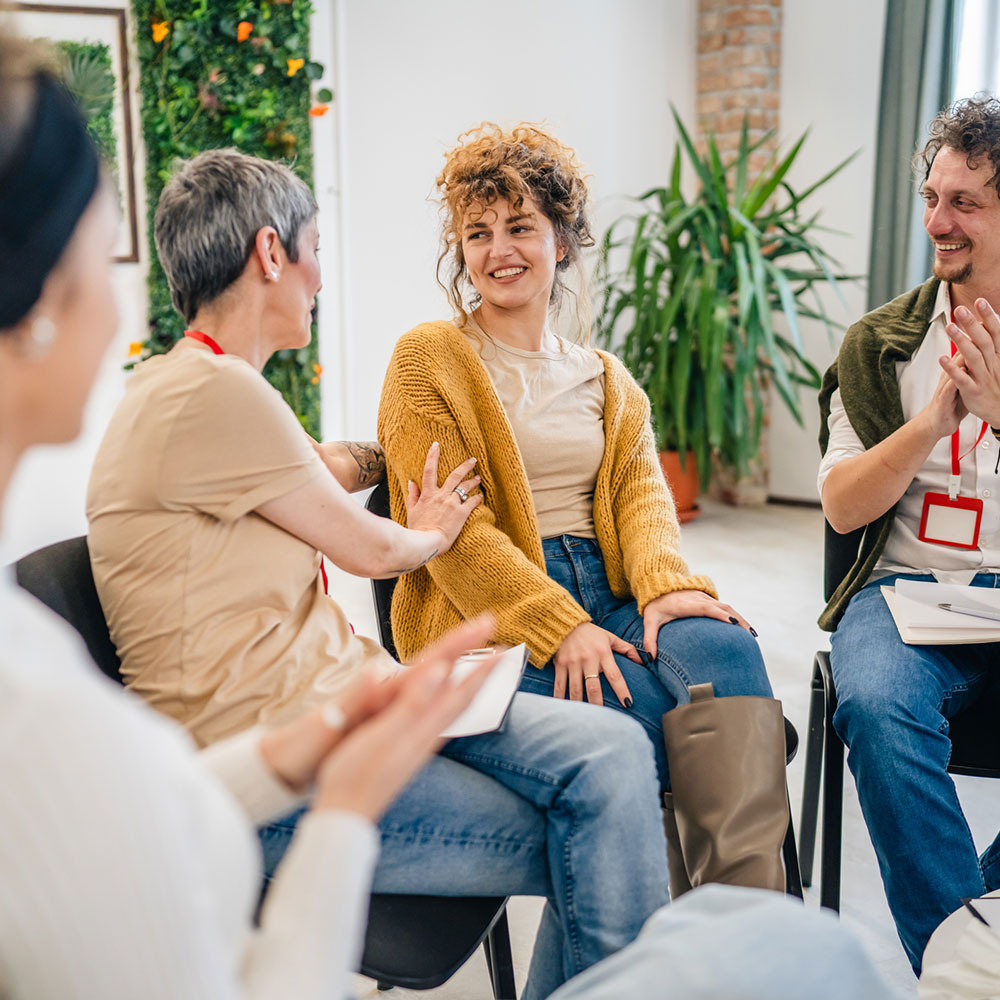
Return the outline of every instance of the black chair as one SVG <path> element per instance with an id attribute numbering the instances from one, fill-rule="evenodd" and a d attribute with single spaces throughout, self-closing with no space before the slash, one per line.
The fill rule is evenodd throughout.
<path id="1" fill-rule="evenodd" d="M 804 785 L 800 830 L 802 883 L 811 886 L 822 778 L 822 829 L 820 906 L 839 912 L 841 879 L 844 747 L 832 724 L 838 701 L 828 652 L 824 650 L 815 654 L 806 750 Z M 986 695 L 950 720 L 949 735 L 952 742 L 952 753 L 948 769 L 949 773 L 1000 778 L 1000 728 L 996 723 L 999 708 L 995 696 Z M 826 522 L 825 534 L 824 595 L 828 601 L 854 563 L 865 529 L 861 528 L 841 536 Z"/>
<path id="2" fill-rule="evenodd" d="M 506 899 L 417 896 L 374 894 L 371 898 L 361 973 L 381 983 L 426 990 L 443 984 L 473 953 L 483 943 L 496 1000 L 516 1000 L 505 910 Z M 61 541 L 32 552 L 14 564 L 17 583 L 61 616 L 81 634 L 94 661 L 106 675 L 121 683 L 120 664 L 93 581 L 86 536 Z"/>
<path id="3" fill-rule="evenodd" d="M 111 679 L 121 682 L 119 658 L 110 636 L 92 576 L 86 536 L 79 536 L 52 544 L 26 555 L 15 564 L 15 574 L 17 583 L 64 619 L 80 633 L 94 662 Z"/>

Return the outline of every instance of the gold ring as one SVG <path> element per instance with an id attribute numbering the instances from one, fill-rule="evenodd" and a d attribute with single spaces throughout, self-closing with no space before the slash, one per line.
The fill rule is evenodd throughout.
<path id="1" fill-rule="evenodd" d="M 596 674 L 584 675 L 584 680 L 595 679 L 599 678 L 600 674 L 594 673 Z"/>

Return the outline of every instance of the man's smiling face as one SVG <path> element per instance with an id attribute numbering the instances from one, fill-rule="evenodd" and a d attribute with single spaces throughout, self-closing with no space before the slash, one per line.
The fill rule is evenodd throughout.
<path id="1" fill-rule="evenodd" d="M 1000 198 L 990 182 L 995 170 L 987 156 L 978 157 L 970 168 L 965 153 L 944 145 L 936 155 L 923 187 L 924 209 L 924 226 L 934 246 L 934 273 L 939 279 L 957 284 L 973 283 L 977 295 L 1000 288 Z"/>

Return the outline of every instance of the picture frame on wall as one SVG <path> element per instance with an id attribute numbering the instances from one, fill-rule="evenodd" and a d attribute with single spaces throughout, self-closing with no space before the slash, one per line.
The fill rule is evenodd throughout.
<path id="1" fill-rule="evenodd" d="M 121 209 L 122 223 L 113 256 L 114 262 L 133 263 L 139 262 L 139 235 L 135 169 L 135 154 L 129 69 L 126 12 L 124 8 L 19 2 L 10 5 L 16 13 L 17 31 L 25 37 L 43 39 L 53 44 L 63 68 L 66 85 L 80 103 L 88 122 L 88 130 L 98 146 L 113 177 Z"/>

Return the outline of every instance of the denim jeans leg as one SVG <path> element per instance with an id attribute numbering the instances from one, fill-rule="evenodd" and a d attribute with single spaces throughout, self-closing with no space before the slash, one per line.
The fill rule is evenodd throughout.
<path id="1" fill-rule="evenodd" d="M 568 978 L 624 946 L 636 936 L 646 918 L 667 900 L 665 845 L 656 800 L 653 762 L 642 732 L 618 716 L 586 705 L 563 703 L 520 693 L 514 700 L 504 732 L 451 741 L 410 783 L 380 822 L 382 846 L 373 892 L 437 895 L 542 895 L 548 899 L 522 1000 L 541 1000 Z M 268 875 L 272 874 L 291 839 L 300 812 L 260 831 Z"/>
<path id="2" fill-rule="evenodd" d="M 652 668 L 659 680 L 676 704 L 686 704 L 690 699 L 687 688 L 692 685 L 712 682 L 716 698 L 743 695 L 771 697 L 772 691 L 757 641 L 742 627 L 711 618 L 693 617 L 674 620 L 660 627 L 657 638 L 657 659 Z M 641 649 L 643 641 L 643 619 L 633 601 L 627 606 L 612 613 L 600 624 Z"/>
<path id="3" fill-rule="evenodd" d="M 652 749 L 661 790 L 669 790 L 669 775 L 662 731 L 661 716 L 675 706 L 676 702 L 649 669 L 634 662 L 619 654 L 615 654 L 615 660 L 627 684 L 633 700 L 633 708 L 625 709 L 603 675 L 601 681 L 604 706 L 617 712 L 642 727 Z M 522 680 L 521 691 L 552 697 L 555 676 L 553 667 L 549 664 L 541 670 L 529 665 Z"/>
<path id="4" fill-rule="evenodd" d="M 848 748 L 848 764 L 854 776 L 861 806 L 879 863 L 888 902 L 907 956 L 918 974 L 927 938 L 942 920 L 961 905 L 961 898 L 981 895 L 985 889 L 972 837 L 947 768 L 951 750 L 946 719 L 971 701 L 983 681 L 984 670 L 968 646 L 914 646 L 903 644 L 878 587 L 894 580 L 889 578 L 874 582 L 855 595 L 831 640 L 831 660 L 838 699 L 833 725 Z"/>
<path id="5" fill-rule="evenodd" d="M 553 907 L 563 932 L 561 954 L 542 954 L 544 941 L 539 938 L 523 1000 L 545 997 L 562 982 L 632 941 L 652 912 L 668 901 L 666 854 L 652 752 L 640 728 L 619 714 L 577 702 L 555 702 L 551 699 L 521 693 L 515 698 L 505 731 L 450 742 L 443 753 L 488 775 L 538 808 L 546 820 L 545 841 Z M 553 958 L 562 964 L 558 973 L 552 967 Z"/>
<path id="6" fill-rule="evenodd" d="M 643 726 L 652 745 L 662 788 L 669 789 L 668 764 L 663 746 L 662 715 L 689 700 L 687 685 L 711 681 L 717 696 L 758 695 L 770 697 L 772 693 L 758 644 L 745 629 L 710 618 L 678 619 L 661 627 L 658 636 L 658 655 L 652 667 L 640 666 L 619 653 L 614 657 L 632 693 L 633 709 L 624 711 L 603 675 L 601 679 L 605 705 L 622 711 Z M 643 620 L 634 600 L 616 597 L 610 589 L 598 544 L 591 540 L 563 536 L 543 540 L 547 574 L 571 593 L 597 624 L 642 650 L 644 629 Z M 521 689 L 551 694 L 554 675 L 550 666 L 543 671 L 529 670 Z"/>

